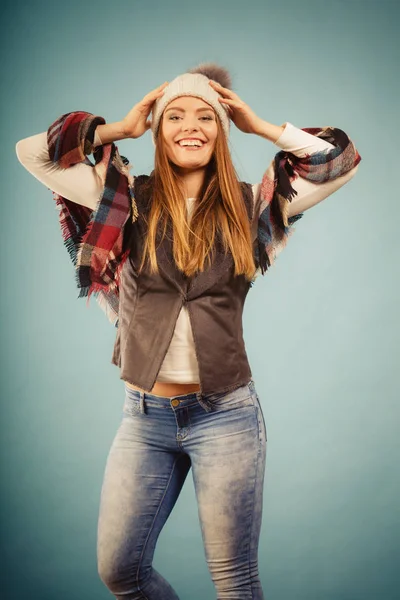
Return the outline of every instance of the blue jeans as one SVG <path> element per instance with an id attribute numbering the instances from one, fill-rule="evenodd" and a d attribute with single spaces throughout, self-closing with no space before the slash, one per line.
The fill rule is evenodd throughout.
<path id="1" fill-rule="evenodd" d="M 122 420 L 112 444 L 106 465 L 99 512 L 97 551 L 99 576 L 118 600 L 179 600 L 175 591 L 152 564 L 157 539 L 173 508 L 191 466 L 207 563 L 219 600 L 264 600 L 258 569 L 258 547 L 262 516 L 263 491 L 266 451 L 266 427 L 253 379 L 249 383 L 229 392 L 206 395 L 196 392 L 168 398 L 126 388 Z"/>

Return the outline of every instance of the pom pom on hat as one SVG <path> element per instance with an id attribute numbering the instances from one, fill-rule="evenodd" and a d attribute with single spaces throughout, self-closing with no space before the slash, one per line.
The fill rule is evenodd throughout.
<path id="1" fill-rule="evenodd" d="M 215 81 L 225 88 L 231 89 L 232 85 L 231 77 L 227 69 L 214 63 L 211 62 L 207 63 L 202 63 L 188 71 L 190 73 L 197 73 L 205 75 L 209 79 Z"/>

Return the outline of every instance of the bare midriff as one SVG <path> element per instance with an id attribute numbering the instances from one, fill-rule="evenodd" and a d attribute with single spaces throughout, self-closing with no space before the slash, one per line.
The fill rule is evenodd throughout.
<path id="1" fill-rule="evenodd" d="M 187 394 L 190 393 L 200 391 L 200 385 L 197 383 L 189 383 L 185 384 L 173 383 L 166 383 L 156 382 L 153 387 L 151 391 L 152 394 L 165 397 L 169 397 Z M 135 390 L 140 391 L 146 392 L 146 391 L 127 382 L 124 382 L 128 387 Z"/>

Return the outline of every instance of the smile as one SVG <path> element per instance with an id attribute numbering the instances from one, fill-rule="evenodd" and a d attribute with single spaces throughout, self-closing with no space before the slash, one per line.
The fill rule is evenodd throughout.
<path id="1" fill-rule="evenodd" d="M 199 139 L 190 138 L 188 139 L 183 139 L 177 142 L 178 145 L 182 148 L 193 150 L 196 150 L 200 148 L 206 143 Z"/>

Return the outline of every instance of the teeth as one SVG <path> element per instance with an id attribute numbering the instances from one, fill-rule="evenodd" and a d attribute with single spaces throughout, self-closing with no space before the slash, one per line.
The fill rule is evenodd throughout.
<path id="1" fill-rule="evenodd" d="M 195 140 L 183 140 L 185 141 L 180 141 L 179 144 L 181 146 L 202 146 L 202 142 Z"/>

